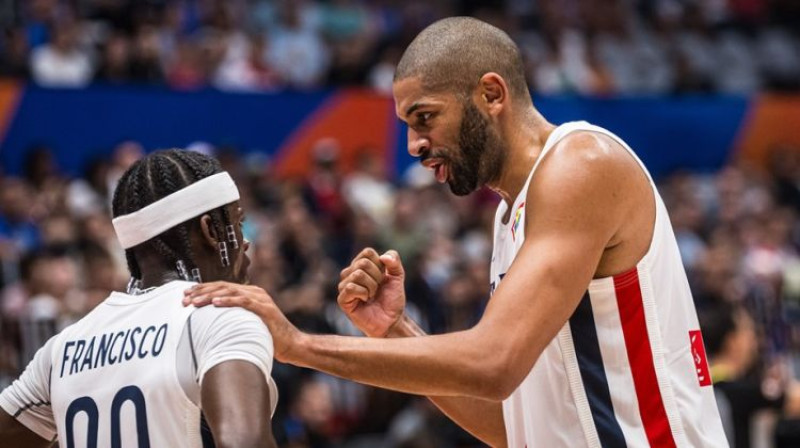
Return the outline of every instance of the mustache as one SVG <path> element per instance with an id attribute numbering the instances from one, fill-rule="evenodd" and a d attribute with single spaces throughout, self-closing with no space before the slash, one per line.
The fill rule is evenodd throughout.
<path id="1" fill-rule="evenodd" d="M 444 162 L 449 161 L 449 157 L 441 152 L 433 151 L 429 151 L 420 155 L 419 159 L 420 163 L 422 163 L 430 159 L 442 159 Z"/>

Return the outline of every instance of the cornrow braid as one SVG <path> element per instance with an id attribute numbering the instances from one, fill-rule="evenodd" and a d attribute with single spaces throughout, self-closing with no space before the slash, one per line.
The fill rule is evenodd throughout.
<path id="1" fill-rule="evenodd" d="M 162 182 L 167 186 L 169 191 L 176 191 L 172 179 L 175 178 L 180 178 L 189 183 L 187 174 L 182 168 L 179 162 L 168 156 L 168 168 L 162 172 Z M 193 253 L 189 236 L 188 225 L 179 225 L 174 228 L 175 233 L 180 245 L 184 248 L 185 260 L 182 260 L 188 265 L 187 269 L 190 270 L 196 266 L 193 261 Z"/>
<path id="2" fill-rule="evenodd" d="M 193 183 L 223 171 L 217 159 L 202 154 L 176 149 L 170 149 L 155 152 L 138 161 L 126 171 L 120 179 L 112 200 L 112 210 L 115 217 L 135 212 Z M 133 278 L 141 280 L 141 269 L 134 251 L 143 248 L 149 248 L 157 253 L 173 266 L 181 259 L 190 271 L 195 266 L 189 235 L 192 221 L 186 221 L 139 245 L 126 250 L 126 257 L 129 269 Z M 226 207 L 223 206 L 208 212 L 212 222 L 212 227 L 220 239 L 225 238 L 225 226 L 232 224 Z"/>
<path id="3" fill-rule="evenodd" d="M 137 179 L 143 165 L 139 164 L 131 167 L 123 174 L 118 182 L 118 185 L 114 193 L 112 203 L 112 212 L 115 217 L 124 214 L 130 213 L 132 207 L 137 207 L 138 199 L 135 189 L 138 185 Z M 126 259 L 131 276 L 136 279 L 141 279 L 141 271 L 132 249 L 126 249 L 125 252 Z M 129 206 L 128 201 L 133 201 Z"/>
<path id="4" fill-rule="evenodd" d="M 155 158 L 150 158 L 147 164 L 147 173 L 148 183 L 150 187 L 148 202 L 152 203 L 182 188 L 173 182 L 168 171 L 167 166 L 172 165 L 165 161 L 163 162 Z M 167 242 L 171 240 L 168 234 L 172 233 L 170 229 L 160 236 L 152 239 L 152 247 L 161 255 L 168 260 L 174 265 L 182 258 L 179 250 L 174 249 L 170 243 Z M 185 227 L 183 224 L 175 227 Z"/>
<path id="5" fill-rule="evenodd" d="M 179 152 L 174 154 L 178 158 L 182 160 L 193 174 L 195 181 L 207 177 L 221 171 L 221 167 L 215 159 L 207 158 L 204 160 L 193 158 L 187 152 Z M 214 210 L 209 213 L 212 222 L 212 226 L 220 239 L 223 239 L 225 235 L 224 231 L 226 226 L 231 223 L 227 209 L 224 207 Z"/>

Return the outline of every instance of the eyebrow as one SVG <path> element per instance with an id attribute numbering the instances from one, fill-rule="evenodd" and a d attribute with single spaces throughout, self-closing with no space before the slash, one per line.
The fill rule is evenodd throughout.
<path id="1" fill-rule="evenodd" d="M 407 117 L 420 108 L 427 105 L 426 103 L 415 102 L 407 109 L 405 114 L 406 116 Z"/>

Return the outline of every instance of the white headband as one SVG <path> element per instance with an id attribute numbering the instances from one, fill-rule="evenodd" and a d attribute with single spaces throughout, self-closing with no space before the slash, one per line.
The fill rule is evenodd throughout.
<path id="1" fill-rule="evenodd" d="M 123 248 L 128 249 L 144 242 L 178 225 L 204 213 L 230 203 L 234 202 L 240 198 L 237 187 L 227 172 L 221 172 L 200 180 L 145 207 L 135 212 L 115 218 L 112 222 L 118 238 Z"/>

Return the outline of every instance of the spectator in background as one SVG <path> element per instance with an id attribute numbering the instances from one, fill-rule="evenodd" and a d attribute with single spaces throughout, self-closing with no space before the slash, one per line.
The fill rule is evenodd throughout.
<path id="1" fill-rule="evenodd" d="M 40 85 L 48 87 L 64 87 L 73 88 L 87 86 L 91 81 L 95 70 L 91 55 L 88 51 L 80 46 L 79 36 L 80 28 L 78 23 L 68 20 L 60 20 L 53 25 L 51 42 L 40 46 L 34 49 L 31 56 L 31 69 L 33 80 Z"/>
<path id="2" fill-rule="evenodd" d="M 800 417 L 800 383 L 788 377 L 784 365 L 776 365 L 768 371 L 766 376 L 754 375 L 752 369 L 757 360 L 757 335 L 753 320 L 743 308 L 726 304 L 720 304 L 713 309 L 701 313 L 700 318 L 710 362 L 710 370 L 714 384 L 724 428 L 732 448 L 750 448 L 752 439 L 751 432 L 753 416 L 760 410 L 770 409 L 782 414 L 788 418 L 796 419 Z"/>
<path id="3" fill-rule="evenodd" d="M 199 88 L 204 85 L 206 78 L 203 63 L 201 50 L 188 38 L 181 38 L 176 44 L 175 50 L 169 63 L 166 70 L 166 81 L 172 88 L 180 90 L 190 90 Z"/>
<path id="4" fill-rule="evenodd" d="M 343 85 L 360 83 L 367 76 L 368 64 L 372 63 L 374 50 L 377 44 L 378 30 L 373 16 L 363 3 L 352 0 L 333 0 L 321 8 L 321 30 L 330 48 L 332 55 L 332 63 L 328 79 L 328 83 Z"/>
<path id="5" fill-rule="evenodd" d="M 342 192 L 347 202 L 352 209 L 365 213 L 375 222 L 379 225 L 383 225 L 389 222 L 394 204 L 394 188 L 386 179 L 381 162 L 378 157 L 379 152 L 370 148 L 365 148 L 356 155 L 356 165 L 354 170 L 346 176 L 342 184 Z"/>
<path id="6" fill-rule="evenodd" d="M 264 36 L 260 35 L 250 35 L 248 43 L 246 53 L 240 57 L 226 57 L 216 71 L 213 82 L 214 86 L 222 90 L 231 91 L 259 91 L 274 90 L 281 86 L 281 80 L 277 72 L 267 61 L 266 57 L 268 45 Z"/>
<path id="7" fill-rule="evenodd" d="M 323 219 L 324 223 L 336 232 L 342 229 L 342 222 L 346 215 L 346 204 L 341 192 L 342 181 L 339 166 L 341 147 L 335 138 L 328 137 L 321 139 L 314 143 L 312 150 L 314 159 L 312 168 L 304 186 L 304 194 L 311 207 L 311 211 L 317 216 Z"/>
<path id="8" fill-rule="evenodd" d="M 114 148 L 112 156 L 112 162 L 107 174 L 107 187 L 106 191 L 110 192 L 115 190 L 117 183 L 124 172 L 138 160 L 144 156 L 144 148 L 137 142 L 128 140 L 120 143 Z"/>
<path id="9" fill-rule="evenodd" d="M 102 55 L 95 78 L 102 81 L 162 83 L 167 69 L 185 68 L 187 58 L 199 66 L 189 82 L 176 82 L 180 89 L 214 84 L 224 89 L 261 88 L 261 83 L 248 80 L 236 84 L 237 75 L 260 70 L 260 60 L 266 58 L 267 66 L 292 88 L 311 89 L 333 85 L 367 84 L 386 90 L 395 60 L 393 48 L 402 48 L 421 28 L 444 16 L 466 14 L 479 17 L 510 32 L 525 53 L 529 81 L 539 92 L 602 95 L 610 92 L 628 94 L 704 92 L 750 93 L 765 87 L 774 90 L 797 90 L 800 86 L 800 45 L 794 24 L 800 23 L 800 12 L 790 0 L 754 1 L 641 1 L 603 0 L 476 2 L 417 2 L 333 0 L 122 2 L 64 2 L 53 0 L 18 1 L 20 8 L 6 8 L 6 23 L 20 24 L 7 30 L 0 54 L 0 73 L 21 77 L 29 76 L 30 52 L 41 46 L 52 46 L 55 39 L 52 28 L 61 22 L 88 20 L 82 38 Z M 248 56 L 249 33 L 265 35 L 270 45 L 252 50 L 263 52 L 262 57 Z M 728 70 L 713 69 L 724 65 Z"/>
<path id="10" fill-rule="evenodd" d="M 376 64 L 372 66 L 368 75 L 367 74 L 368 85 L 376 91 L 387 95 L 391 95 L 394 73 L 398 62 L 402 53 L 402 48 L 392 45 L 383 50 Z"/>
<path id="11" fill-rule="evenodd" d="M 319 87 L 327 74 L 331 58 L 330 52 L 320 37 L 317 27 L 308 21 L 304 20 L 306 3 L 298 0 L 279 0 L 278 22 L 268 37 L 270 44 L 268 52 L 268 62 L 275 67 L 281 77 L 292 87 L 302 89 Z"/>
<path id="12" fill-rule="evenodd" d="M 13 178 L 4 178 L 2 182 L 2 187 L 0 191 L 0 245 L 3 249 L 3 260 L 16 260 L 21 253 L 28 252 L 38 247 L 39 243 L 39 230 L 32 216 L 33 193 L 31 187 L 21 179 Z"/>
<path id="13" fill-rule="evenodd" d="M 88 215 L 104 212 L 110 202 L 109 195 L 109 164 L 104 160 L 94 160 L 89 164 L 84 177 L 80 177 L 72 180 L 67 188 L 66 197 L 66 206 L 69 212 L 75 217 L 82 218 Z"/>
<path id="14" fill-rule="evenodd" d="M 59 6 L 57 0 L 33 0 L 23 3 L 22 13 L 25 19 L 25 33 L 31 48 L 35 48 L 46 43 L 52 39 L 52 31 L 51 27 L 53 23 L 57 21 L 59 15 L 64 12 Z"/>
<path id="15" fill-rule="evenodd" d="M 102 58 L 94 80 L 110 83 L 118 84 L 132 82 L 131 57 L 131 42 L 124 34 L 118 33 L 113 33 L 105 43 L 102 53 Z"/>
<path id="16" fill-rule="evenodd" d="M 2 45 L 2 56 L 0 56 L 0 75 L 5 76 L 19 78 L 27 78 L 30 76 L 29 63 L 29 53 L 30 49 L 27 35 L 24 29 L 17 27 L 4 29 Z"/>
<path id="17" fill-rule="evenodd" d="M 142 25 L 135 33 L 133 37 L 131 67 L 131 74 L 132 78 L 138 81 L 152 83 L 158 83 L 164 81 L 164 68 L 166 56 L 162 51 L 159 32 L 157 28 L 147 25 Z"/>
<path id="18" fill-rule="evenodd" d="M 46 279 L 41 276 L 46 272 L 36 265 L 45 261 L 45 257 L 41 251 L 33 251 L 25 254 L 21 259 L 19 263 L 19 276 L 17 280 L 5 286 L 0 293 L 0 307 L 4 321 L 18 320 L 24 316 L 27 305 L 28 298 L 38 294 L 39 290 L 44 284 Z"/>

